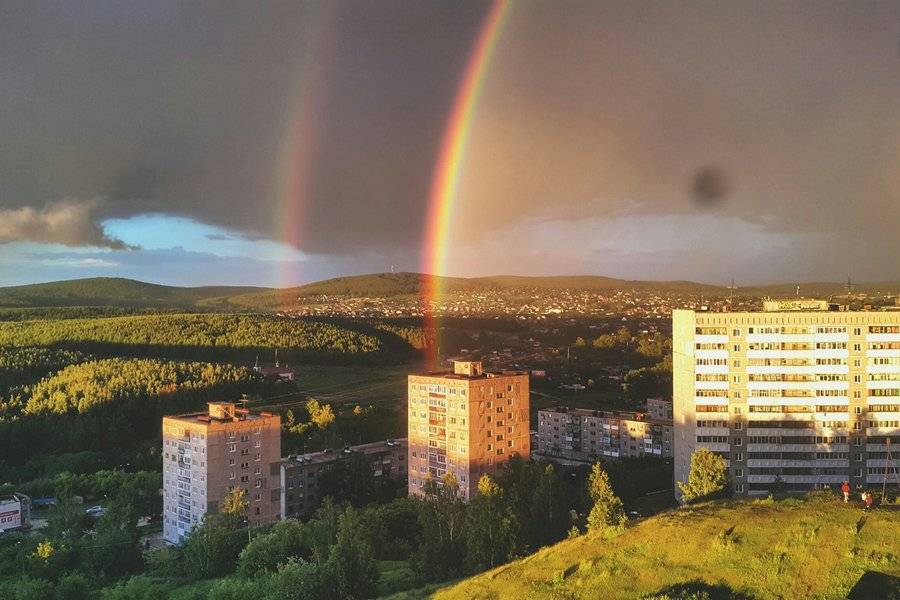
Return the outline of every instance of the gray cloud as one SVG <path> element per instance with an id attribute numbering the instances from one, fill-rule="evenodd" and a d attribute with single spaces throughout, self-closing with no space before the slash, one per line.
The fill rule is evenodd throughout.
<path id="1" fill-rule="evenodd" d="M 307 253 L 354 258 L 370 253 L 417 261 L 434 162 L 449 109 L 488 3 L 375 0 L 371 2 L 295 2 L 258 4 L 120 3 L 87 2 L 69 6 L 20 3 L 6 8 L 0 23 L 0 211 L 42 210 L 46 198 L 107 198 L 92 214 L 95 220 L 151 212 L 175 214 L 240 231 L 251 237 L 289 238 Z M 612 214 L 680 217 L 705 212 L 758 225 L 761 244 L 774 232 L 791 236 L 822 235 L 832 241 L 818 252 L 786 257 L 771 278 L 799 278 L 808 267 L 818 273 L 840 263 L 840 279 L 865 238 L 870 268 L 896 277 L 900 235 L 900 121 L 896 117 L 900 95 L 899 4 L 871 2 L 791 4 L 771 1 L 638 3 L 571 0 L 563 10 L 554 3 L 514 3 L 486 79 L 462 173 L 453 243 L 473 248 L 502 229 L 519 232 L 504 250 L 510 272 L 584 260 L 578 255 L 517 260 L 546 219 L 590 220 Z M 690 265 L 707 249 L 698 246 L 672 258 Z M 87 239 L 103 236 L 96 225 L 81 229 Z M 476 268 L 467 263 L 451 266 L 459 274 Z"/>
<path id="2" fill-rule="evenodd" d="M 117 249 L 128 248 L 122 241 L 108 237 L 96 222 L 95 215 L 99 202 L 95 200 L 84 201 L 72 200 L 65 200 L 49 204 L 39 209 L 28 206 L 14 209 L 0 210 L 0 243 L 19 242 L 23 241 L 71 246 L 90 246 Z"/>

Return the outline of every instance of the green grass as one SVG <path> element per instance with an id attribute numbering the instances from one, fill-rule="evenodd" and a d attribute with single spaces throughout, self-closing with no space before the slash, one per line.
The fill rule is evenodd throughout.
<path id="1" fill-rule="evenodd" d="M 437 591 L 420 590 L 398 598 L 430 597 L 440 600 L 485 598 L 635 598 L 659 592 L 669 586 L 693 581 L 720 586 L 754 598 L 843 598 L 868 570 L 900 577 L 900 511 L 877 510 L 865 515 L 864 525 L 857 531 L 863 513 L 859 507 L 834 500 L 812 499 L 776 502 L 765 500 L 700 505 L 672 510 L 636 523 L 611 539 L 592 533 L 543 549 L 536 554 Z"/>

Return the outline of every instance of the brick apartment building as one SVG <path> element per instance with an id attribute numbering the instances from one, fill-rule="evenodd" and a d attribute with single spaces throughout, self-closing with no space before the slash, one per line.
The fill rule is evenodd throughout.
<path id="1" fill-rule="evenodd" d="M 193 527 L 199 524 L 206 513 L 215 513 L 227 492 L 234 487 L 244 488 L 249 506 L 247 512 L 250 525 L 257 526 L 278 520 L 280 512 L 280 474 L 281 444 L 280 417 L 269 413 L 253 413 L 230 402 L 213 402 L 208 404 L 208 411 L 174 416 L 162 417 L 163 447 L 164 541 L 173 544 L 181 543 Z"/>
<path id="2" fill-rule="evenodd" d="M 452 472 L 459 483 L 461 497 L 467 501 L 476 494 L 478 481 L 482 475 L 492 473 L 512 456 L 519 455 L 527 458 L 530 454 L 529 415 L 529 375 L 522 372 L 486 372 L 479 361 L 454 361 L 452 371 L 413 375 L 408 377 L 408 413 L 409 467 L 408 486 L 409 494 L 421 494 L 428 478 L 439 482 L 447 472 Z"/>

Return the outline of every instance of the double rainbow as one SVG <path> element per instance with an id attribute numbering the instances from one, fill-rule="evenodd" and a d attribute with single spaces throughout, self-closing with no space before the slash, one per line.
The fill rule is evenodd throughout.
<path id="1" fill-rule="evenodd" d="M 443 300 L 444 291 L 441 279 L 447 272 L 447 257 L 453 210 L 456 205 L 462 165 L 470 137 L 476 109 L 483 90 L 487 73 L 511 5 L 510 0 L 495 0 L 492 5 L 481 27 L 472 52 L 463 74 L 443 136 L 434 176 L 429 194 L 424 241 L 422 271 L 425 275 L 423 285 L 423 301 L 426 317 L 426 328 L 435 330 L 435 341 L 432 345 L 432 360 L 437 361 L 439 357 L 438 324 L 433 314 Z"/>

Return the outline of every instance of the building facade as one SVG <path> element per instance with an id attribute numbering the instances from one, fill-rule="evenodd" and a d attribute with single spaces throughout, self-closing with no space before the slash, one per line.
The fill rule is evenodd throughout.
<path id="1" fill-rule="evenodd" d="M 253 413 L 230 402 L 208 403 L 208 412 L 163 417 L 163 447 L 164 541 L 173 544 L 181 543 L 194 526 L 198 525 L 205 514 L 217 512 L 224 496 L 235 487 L 244 488 L 249 505 L 247 511 L 250 526 L 257 526 L 277 521 L 280 513 L 280 462 L 281 446 L 280 417 L 269 413 Z"/>
<path id="2" fill-rule="evenodd" d="M 545 458 L 589 462 L 601 458 L 612 458 L 650 456 L 673 457 L 673 424 L 671 419 L 652 418 L 649 413 L 612 412 L 562 407 L 556 407 L 538 411 L 538 453 Z"/>
<path id="3" fill-rule="evenodd" d="M 646 414 L 651 419 L 664 420 L 673 421 L 673 403 L 671 400 L 667 400 L 660 398 L 648 398 L 646 401 Z"/>
<path id="4" fill-rule="evenodd" d="M 29 497 L 23 494 L 14 493 L 12 494 L 0 496 L 0 533 L 10 530 L 26 529 L 30 527 L 30 508 L 31 506 Z"/>
<path id="5" fill-rule="evenodd" d="M 478 481 L 482 475 L 493 473 L 512 456 L 519 455 L 527 458 L 530 454 L 529 415 L 529 378 L 526 372 L 485 372 L 479 361 L 454 361 L 453 371 L 408 376 L 408 383 L 408 488 L 410 494 L 421 494 L 428 479 L 440 482 L 446 473 L 452 472 L 459 484 L 459 494 L 466 501 L 476 495 Z"/>
<path id="6" fill-rule="evenodd" d="M 319 484 L 321 473 L 338 462 L 357 456 L 362 457 L 371 468 L 375 477 L 392 479 L 398 481 L 405 481 L 407 474 L 407 439 L 381 441 L 355 446 L 342 450 L 332 450 L 289 456 L 281 461 L 280 469 L 281 501 L 280 511 L 283 518 L 308 518 L 319 508 L 323 499 Z"/>
<path id="7" fill-rule="evenodd" d="M 682 310 L 673 311 L 673 384 L 675 435 L 675 481 L 687 481 L 692 451 L 704 446 L 726 458 L 735 495 L 766 495 L 774 486 L 796 492 L 839 485 L 847 479 L 854 488 L 883 484 L 885 476 L 896 481 L 896 461 L 886 461 L 889 441 L 895 450 L 900 442 L 900 311 L 832 311 L 826 302 L 798 300 L 766 302 L 762 312 L 713 313 Z"/>

